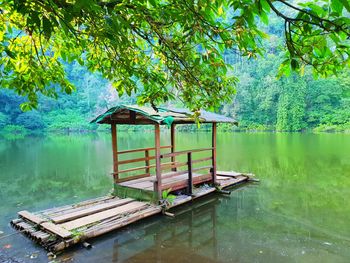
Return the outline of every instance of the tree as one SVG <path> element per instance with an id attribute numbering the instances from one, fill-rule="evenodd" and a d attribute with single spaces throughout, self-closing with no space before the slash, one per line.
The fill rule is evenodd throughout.
<path id="1" fill-rule="evenodd" d="M 327 75 L 332 74 L 349 65 L 349 56 L 350 20 L 347 16 L 350 9 L 349 0 L 325 0 L 300 2 L 296 3 L 282 0 L 208 1 L 201 0 L 197 1 L 176 0 L 172 1 L 146 0 L 135 1 L 123 0 L 4 0 L 0 2 L 0 61 L 2 65 L 0 69 L 1 87 L 12 89 L 22 96 L 27 96 L 28 101 L 22 104 L 23 111 L 37 107 L 38 93 L 51 97 L 57 97 L 57 84 L 65 93 L 71 93 L 75 88 L 68 80 L 62 62 L 78 62 L 92 71 L 98 71 L 113 83 L 119 94 L 142 90 L 138 98 L 139 104 L 148 103 L 155 105 L 176 98 L 182 100 L 184 104 L 193 110 L 216 107 L 230 99 L 235 92 L 236 76 L 227 73 L 228 67 L 223 58 L 223 54 L 228 50 L 250 58 L 263 54 L 262 39 L 267 37 L 260 22 L 268 24 L 270 12 L 277 14 L 284 26 L 286 53 L 280 68 L 280 74 L 289 74 L 292 69 L 303 72 L 306 65 L 312 66 L 316 74 Z"/>

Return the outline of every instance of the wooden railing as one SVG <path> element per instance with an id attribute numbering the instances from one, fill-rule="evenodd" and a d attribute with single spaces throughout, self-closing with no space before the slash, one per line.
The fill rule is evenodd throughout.
<path id="1" fill-rule="evenodd" d="M 198 167 L 194 167 L 194 164 L 214 160 L 212 155 L 208 157 L 194 159 L 192 154 L 208 151 L 212 154 L 213 148 L 211 147 L 207 148 L 188 150 L 168 153 L 160 154 L 160 161 L 170 158 L 172 160 L 169 162 L 160 164 L 160 171 L 161 175 L 164 170 L 170 169 L 174 172 L 161 176 L 162 180 L 176 176 L 186 174 L 188 174 L 188 180 L 187 189 L 189 194 L 192 194 L 194 181 L 193 178 L 193 173 L 202 170 L 209 169 L 210 173 L 212 173 L 213 165 L 205 165 Z M 150 164 L 150 160 L 154 160 L 156 158 L 155 155 L 150 155 L 150 151 L 154 151 L 156 148 L 144 148 L 140 149 L 137 149 L 121 151 L 117 153 L 119 155 L 140 152 L 144 152 L 144 157 L 140 157 L 131 159 L 123 160 L 118 162 L 118 166 L 121 165 L 145 161 L 143 166 L 135 167 L 122 170 L 117 170 L 119 171 L 113 174 L 118 176 L 116 182 L 118 183 L 150 176 L 150 169 L 156 168 L 156 164 Z M 139 171 L 144 169 L 145 173 L 144 174 L 136 175 L 129 176 L 124 178 L 119 178 L 119 175 L 131 172 Z M 186 157 L 186 161 L 178 162 L 175 161 L 177 156 L 183 156 L 184 154 Z M 161 185 L 162 190 L 172 188 L 171 183 Z M 161 146 L 160 149 L 167 149 L 172 148 L 171 146 Z M 182 167 L 186 167 L 186 169 L 180 171 L 177 169 Z M 154 180 L 154 183 L 157 184 L 157 180 Z"/>
<path id="2" fill-rule="evenodd" d="M 150 155 L 150 151 L 154 151 L 155 150 L 154 146 L 149 148 L 143 148 L 128 150 L 121 151 L 117 152 L 117 156 L 131 153 L 144 152 L 144 157 L 130 159 L 119 161 L 118 162 L 118 166 L 121 165 L 139 162 L 145 161 L 145 165 L 143 166 L 125 169 L 123 170 L 117 170 L 119 171 L 112 174 L 118 178 L 116 181 L 117 183 L 145 177 L 150 176 L 150 170 L 151 168 L 155 168 L 155 163 L 154 165 L 150 165 L 150 160 L 156 159 L 154 155 Z M 140 170 L 145 170 L 144 174 L 129 176 L 125 178 L 119 178 L 119 174 L 124 174 L 130 172 L 138 171 Z M 164 149 L 168 149 L 173 147 L 171 146 L 162 146 L 159 148 Z"/>
<path id="3" fill-rule="evenodd" d="M 181 155 L 187 155 L 187 161 L 185 162 L 178 162 L 170 163 L 170 165 L 163 166 L 165 165 L 161 164 L 162 171 L 164 167 L 169 168 L 177 168 L 185 166 L 187 167 L 187 170 L 181 171 L 177 171 L 168 175 L 162 176 L 162 180 L 168 178 L 175 176 L 184 174 L 188 174 L 188 187 L 187 185 L 188 194 L 192 194 L 193 190 L 193 172 L 202 170 L 206 169 L 210 169 L 211 172 L 214 166 L 210 165 L 193 168 L 193 164 L 207 161 L 212 160 L 213 160 L 213 156 L 193 160 L 193 153 L 203 152 L 204 151 L 208 151 L 212 152 L 213 148 L 212 147 L 210 148 L 206 148 L 190 150 L 174 152 L 165 154 L 161 154 L 160 157 L 162 159 L 175 157 Z M 168 187 L 163 186 L 162 189 L 166 189 Z"/>

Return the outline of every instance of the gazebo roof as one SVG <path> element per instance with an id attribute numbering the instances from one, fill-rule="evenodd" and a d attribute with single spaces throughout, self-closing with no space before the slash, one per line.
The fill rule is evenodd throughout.
<path id="1" fill-rule="evenodd" d="M 152 124 L 187 124 L 194 123 L 193 112 L 187 109 L 179 108 L 164 108 L 162 107 L 158 108 L 158 111 L 151 107 L 134 105 L 127 105 L 119 104 L 116 106 L 111 108 L 91 121 L 91 123 L 108 124 L 129 124 L 133 125 Z M 237 125 L 237 121 L 231 118 L 218 114 L 202 110 L 201 109 L 199 118 L 200 122 L 205 123 L 231 123 Z"/>

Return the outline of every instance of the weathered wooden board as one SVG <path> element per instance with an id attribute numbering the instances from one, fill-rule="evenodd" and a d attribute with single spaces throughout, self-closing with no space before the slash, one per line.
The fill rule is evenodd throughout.
<path id="1" fill-rule="evenodd" d="M 219 184 L 221 188 L 227 187 L 233 185 L 237 184 L 244 181 L 247 181 L 249 177 L 245 176 L 238 176 L 240 177 L 232 178 L 229 180 L 217 180 L 217 181 Z"/>
<path id="2" fill-rule="evenodd" d="M 126 198 L 124 199 L 117 199 L 113 201 L 99 204 L 96 205 L 88 208 L 72 212 L 51 218 L 52 221 L 57 224 L 72 220 L 92 214 L 105 210 L 124 205 L 133 201 L 134 200 L 130 198 Z"/>
<path id="3" fill-rule="evenodd" d="M 25 210 L 18 212 L 18 214 L 19 216 L 28 220 L 36 224 L 40 224 L 48 220 L 45 219 L 40 217 Z"/>
<path id="4" fill-rule="evenodd" d="M 235 177 L 242 176 L 243 174 L 238 172 L 230 171 L 217 171 L 217 175 L 222 176 L 231 177 Z"/>
<path id="5" fill-rule="evenodd" d="M 40 226 L 46 230 L 55 234 L 63 238 L 67 238 L 72 236 L 72 233 L 69 231 L 63 228 L 58 225 L 56 225 L 50 222 L 45 222 L 40 225 Z"/>
<path id="6" fill-rule="evenodd" d="M 118 215 L 120 214 L 121 216 L 124 214 L 132 212 L 142 208 L 148 206 L 148 204 L 144 202 L 140 202 L 136 201 L 135 202 L 129 203 L 128 204 L 107 210 L 94 214 L 61 224 L 60 226 L 65 229 L 70 230 L 78 228 L 84 226 L 95 223 L 101 220 L 107 219 Z"/>

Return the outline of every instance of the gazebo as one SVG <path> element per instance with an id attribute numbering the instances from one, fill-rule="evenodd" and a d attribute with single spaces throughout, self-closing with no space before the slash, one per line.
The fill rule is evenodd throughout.
<path id="1" fill-rule="evenodd" d="M 28 236 L 50 251 L 57 252 L 80 242 L 84 242 L 89 239 L 120 228 L 142 219 L 162 212 L 167 215 L 175 216 L 165 210 L 219 190 L 222 193 L 230 193 L 223 188 L 241 183 L 250 180 L 250 174 L 231 172 L 217 171 L 216 158 L 216 135 L 217 123 L 229 123 L 236 124 L 235 120 L 213 113 L 201 111 L 199 117 L 200 123 L 209 123 L 212 127 L 212 137 L 211 144 L 207 148 L 176 151 L 175 138 L 175 125 L 196 123 L 190 110 L 182 109 L 158 108 L 122 105 L 117 105 L 95 119 L 92 123 L 110 124 L 112 135 L 113 163 L 114 191 L 112 195 L 108 195 L 84 201 L 78 203 L 44 210 L 35 213 L 24 210 L 18 212 L 19 217 L 11 221 L 12 226 Z M 136 149 L 118 150 L 117 137 L 117 125 L 154 125 L 155 144 L 148 148 Z M 160 125 L 166 125 L 170 127 L 171 145 L 160 146 Z M 142 162 L 142 166 L 134 165 Z M 142 172 L 135 176 L 134 172 Z M 133 157 L 128 159 L 129 154 Z"/>
<path id="2" fill-rule="evenodd" d="M 152 107 L 133 105 L 126 105 L 120 104 L 108 110 L 93 120 L 92 123 L 105 124 L 111 125 L 113 160 L 113 169 L 114 187 L 116 195 L 126 197 L 135 197 L 135 193 L 132 189 L 143 192 L 141 198 L 161 200 L 163 191 L 174 191 L 185 190 L 188 195 L 193 195 L 193 187 L 205 183 L 214 187 L 217 185 L 216 145 L 217 123 L 229 123 L 237 125 L 237 121 L 228 117 L 214 113 L 202 110 L 199 115 L 197 120 L 201 123 L 209 123 L 212 127 L 212 136 L 211 144 L 206 148 L 176 151 L 175 138 L 175 129 L 176 125 L 185 124 L 192 124 L 196 123 L 193 112 L 187 109 L 167 108 L 160 107 L 156 109 Z M 117 129 L 118 125 L 154 125 L 154 145 L 148 148 L 136 149 L 131 149 L 120 151 L 118 149 L 117 136 Z M 160 125 L 167 125 L 170 129 L 170 133 L 171 141 L 170 145 L 160 145 Z M 132 153 L 143 153 L 142 157 L 120 160 L 120 156 Z M 136 163 L 143 163 L 143 166 L 138 165 L 134 167 L 126 169 L 120 169 L 120 165 L 133 164 Z M 193 158 L 194 154 L 199 152 L 208 153 L 206 157 L 197 159 Z M 142 171 L 142 174 L 124 176 L 128 174 Z M 186 160 L 184 163 L 176 160 L 185 158 L 180 156 L 185 156 Z M 206 162 L 211 164 L 199 166 L 197 165 Z M 171 160 L 164 163 L 165 159 Z M 154 161 L 151 165 L 151 160 Z M 153 175 L 151 170 L 154 170 Z"/>

